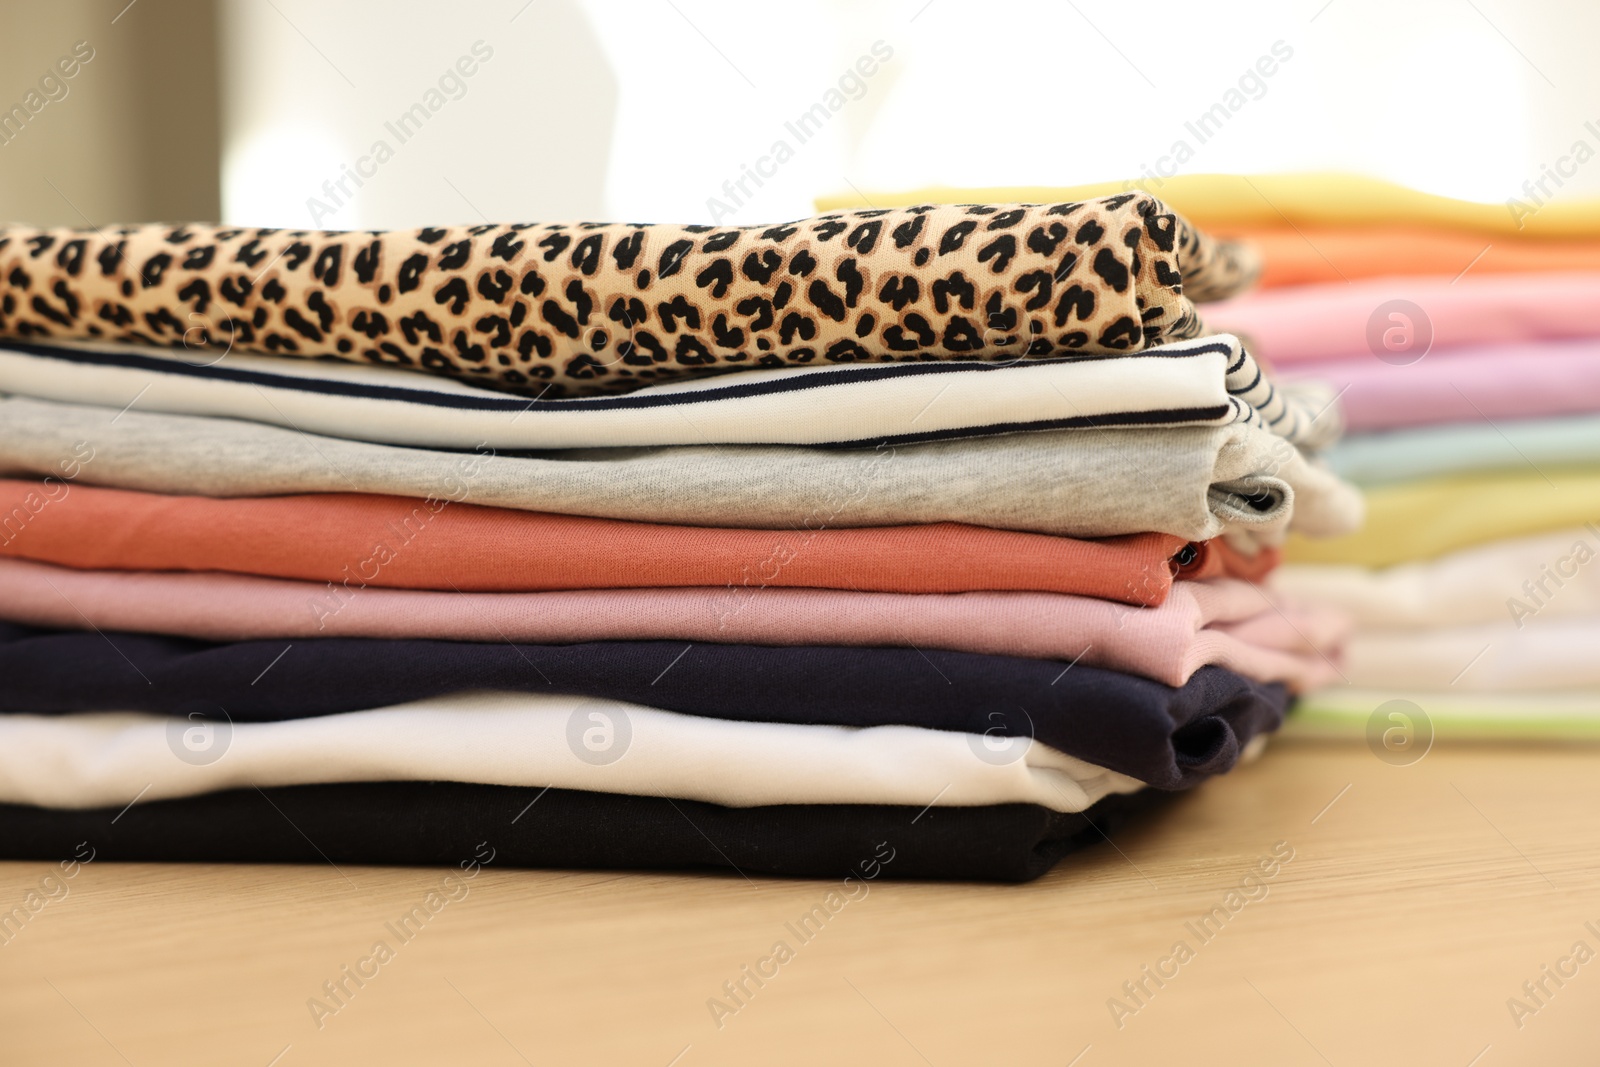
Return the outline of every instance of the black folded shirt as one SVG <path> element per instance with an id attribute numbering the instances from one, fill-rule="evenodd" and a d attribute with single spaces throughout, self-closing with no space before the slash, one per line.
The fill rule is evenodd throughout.
<path id="1" fill-rule="evenodd" d="M 389 706 L 457 691 L 489 689 L 561 693 L 619 700 L 682 713 L 732 720 L 853 726 L 901 725 L 1002 736 L 1029 736 L 1061 751 L 1163 789 L 1182 789 L 1233 767 L 1248 740 L 1280 725 L 1288 698 L 1283 686 L 1257 684 L 1220 667 L 1203 667 L 1180 689 L 1109 670 L 1035 659 L 906 648 L 791 647 L 628 641 L 554 645 L 337 638 L 216 644 L 148 634 L 60 632 L 0 623 L 0 712 L 57 713 L 118 710 L 226 717 L 236 722 L 278 720 Z"/>
<path id="2" fill-rule="evenodd" d="M 918 808 L 886 805 L 791 805 L 733 808 L 693 801 L 568 790 L 436 782 L 315 785 L 233 790 L 196 797 L 137 803 L 124 809 L 64 810 L 0 804 L 0 860 L 55 860 L 92 855 L 94 861 L 274 863 L 456 866 L 491 856 L 488 867 L 661 870 L 718 868 L 750 875 L 1002 881 L 1023 882 L 1043 875 L 1065 854 L 1100 841 L 1146 810 L 1174 800 L 1174 794 L 1150 790 L 1107 797 L 1082 813 L 1059 813 L 1032 804 Z"/>

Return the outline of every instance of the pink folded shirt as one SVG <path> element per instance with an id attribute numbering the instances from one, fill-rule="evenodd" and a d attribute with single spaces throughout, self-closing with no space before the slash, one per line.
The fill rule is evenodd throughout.
<path id="1" fill-rule="evenodd" d="M 1308 379 L 1321 381 L 1339 393 L 1346 426 L 1356 432 L 1456 422 L 1484 422 L 1600 411 L 1600 339 L 1582 340 L 1505 343 L 1433 352 L 1418 362 L 1398 367 L 1372 358 L 1297 364 L 1281 375 L 1285 381 Z"/>
<path id="2" fill-rule="evenodd" d="M 1063 660 L 1120 670 L 1178 687 L 1201 665 L 1217 664 L 1261 682 L 1283 682 L 1297 692 L 1338 681 L 1337 661 L 1350 624 L 1341 612 L 1281 602 L 1251 583 L 1226 578 L 1180 583 L 1159 608 L 1139 608 L 1094 598 L 1044 593 L 906 594 L 775 588 L 616 589 L 530 593 L 464 593 L 365 588 L 217 573 L 94 571 L 0 558 L 0 619 L 59 628 L 156 632 L 209 640 L 423 637 L 461 640 L 553 643 L 653 639 L 780 645 L 906 646 Z"/>
<path id="3" fill-rule="evenodd" d="M 1406 300 L 1422 310 L 1425 323 L 1412 311 L 1413 326 L 1431 329 L 1430 358 L 1454 346 L 1567 338 L 1600 337 L 1600 273 L 1548 273 L 1481 275 L 1466 274 L 1453 281 L 1450 277 L 1394 277 L 1267 290 L 1206 307 L 1206 321 L 1211 330 L 1241 334 L 1253 353 L 1278 366 L 1305 361 L 1354 358 L 1376 359 L 1368 334 L 1377 322 L 1377 334 L 1402 323 L 1390 317 L 1385 305 L 1394 300 Z"/>

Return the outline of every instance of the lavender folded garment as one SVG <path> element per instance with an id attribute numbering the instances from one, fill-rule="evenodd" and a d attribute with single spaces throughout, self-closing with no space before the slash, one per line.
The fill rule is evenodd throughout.
<path id="1" fill-rule="evenodd" d="M 1340 611 L 1279 602 L 1255 585 L 1231 579 L 1181 583 L 1160 608 L 1137 608 L 1093 598 L 1054 594 L 977 593 L 918 595 L 765 588 L 591 590 L 549 593 L 455 593 L 366 588 L 212 573 L 87 571 L 17 560 L 0 560 L 0 619 L 39 626 L 154 632 L 212 640 L 321 637 L 423 637 L 478 641 L 566 642 L 657 639 L 775 645 L 904 646 L 1071 661 L 1116 670 L 1179 686 L 1204 664 L 1223 666 L 1257 682 L 1280 682 L 1297 692 L 1334 682 L 1349 619 Z"/>
<path id="2" fill-rule="evenodd" d="M 1600 339 L 1522 342 L 1433 351 L 1418 362 L 1399 366 L 1371 358 L 1299 364 L 1283 375 L 1285 380 L 1316 379 L 1339 392 L 1347 429 L 1357 432 L 1457 422 L 1482 423 L 1486 420 L 1537 418 L 1600 411 Z"/>
<path id="3" fill-rule="evenodd" d="M 1600 302 L 1600 273 L 1534 273 L 1455 277 L 1395 277 L 1267 290 L 1210 307 L 1207 320 L 1215 331 L 1239 334 L 1257 355 L 1277 365 L 1319 360 L 1350 358 L 1368 360 L 1381 350 L 1398 359 L 1429 349 L 1435 352 L 1454 346 L 1600 336 L 1600 323 L 1593 310 Z"/>

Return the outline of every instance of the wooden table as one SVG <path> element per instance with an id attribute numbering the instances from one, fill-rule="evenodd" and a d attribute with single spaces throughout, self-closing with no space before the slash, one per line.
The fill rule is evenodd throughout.
<path id="1" fill-rule="evenodd" d="M 1437 747 L 1415 766 L 1389 766 L 1358 745 L 1281 742 L 1261 760 L 1178 801 L 1161 815 L 1026 886 L 878 884 L 837 914 L 738 1007 L 715 1022 L 708 1002 L 764 955 L 827 891 L 829 883 L 676 875 L 486 870 L 383 965 L 318 1026 L 307 1002 L 389 936 L 385 926 L 440 886 L 440 870 L 85 865 L 0 951 L 0 1063 L 98 1065 L 507 1064 L 1007 1064 L 1436 1064 L 1450 1067 L 1600 1063 L 1600 961 L 1571 956 L 1576 941 L 1600 953 L 1600 755 L 1590 749 Z M 55 868 L 46 864 L 0 864 L 0 902 L 7 910 Z M 1246 887 L 1253 900 L 1228 896 L 1275 849 L 1293 857 Z M 1136 1000 L 1123 985 L 1144 982 Z"/>

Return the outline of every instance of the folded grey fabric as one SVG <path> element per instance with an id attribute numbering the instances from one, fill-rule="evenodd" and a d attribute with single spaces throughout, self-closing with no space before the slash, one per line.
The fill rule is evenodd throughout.
<path id="1" fill-rule="evenodd" d="M 940 361 L 755 370 L 642 389 L 622 396 L 523 399 L 404 369 L 226 353 L 197 362 L 190 353 L 133 345 L 70 345 L 0 340 L 0 391 L 41 398 L 177 414 L 235 417 L 332 436 L 393 444 L 446 448 L 549 449 L 717 444 L 895 444 L 1075 427 L 1255 425 L 1311 449 L 1330 443 L 1340 432 L 1338 413 L 1326 399 L 1278 389 L 1235 338 L 1219 335 L 1122 355 L 1091 355 L 1006 362 Z"/>
<path id="2" fill-rule="evenodd" d="M 760 528 L 890 525 L 950 521 L 1085 538 L 1156 530 L 1199 541 L 1233 530 L 1247 544 L 1280 540 L 1292 512 L 1295 528 L 1317 537 L 1349 532 L 1361 521 L 1360 495 L 1271 432 L 1240 425 L 1197 428 L 1063 430 L 860 450 L 775 446 L 694 446 L 642 449 L 566 450 L 541 454 L 443 451 L 357 442 L 240 420 L 163 414 L 0 396 L 0 474 L 36 476 L 155 492 L 229 497 L 311 492 L 370 492 L 581 515 L 683 524 Z"/>

